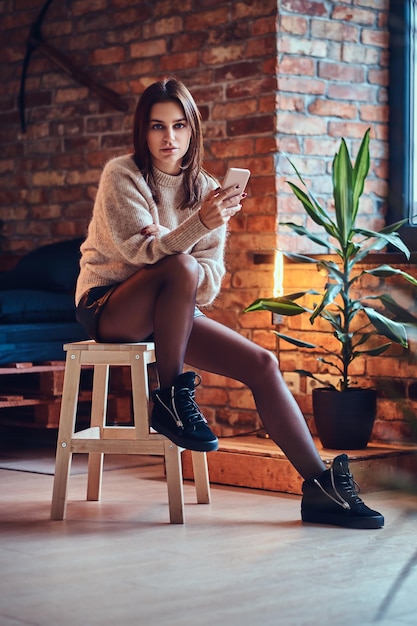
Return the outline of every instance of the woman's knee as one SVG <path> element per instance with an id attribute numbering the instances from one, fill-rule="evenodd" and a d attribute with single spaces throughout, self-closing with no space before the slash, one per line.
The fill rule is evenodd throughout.
<path id="1" fill-rule="evenodd" d="M 178 253 L 178 254 L 167 256 L 164 260 L 165 270 L 169 272 L 176 280 L 183 280 L 189 278 L 195 281 L 198 281 L 199 269 L 198 263 L 192 255 L 184 253 Z"/>
<path id="2" fill-rule="evenodd" d="M 271 376 L 276 377 L 279 373 L 279 363 L 276 355 L 272 352 L 261 347 L 258 347 L 255 354 L 252 359 L 251 370 L 253 378 L 259 377 L 263 379 L 268 378 Z"/>

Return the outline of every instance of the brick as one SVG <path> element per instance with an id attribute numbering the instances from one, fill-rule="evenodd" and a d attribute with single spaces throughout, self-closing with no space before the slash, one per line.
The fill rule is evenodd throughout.
<path id="1" fill-rule="evenodd" d="M 217 142 L 211 144 L 210 149 L 214 156 L 225 159 L 226 158 L 238 157 L 240 156 L 244 157 L 253 151 L 253 141 L 249 139 L 243 139 L 237 138 L 234 140 L 224 140 Z"/>
<path id="2" fill-rule="evenodd" d="M 368 77 L 369 83 L 374 84 L 382 85 L 387 87 L 389 83 L 389 74 L 388 70 L 383 69 L 383 70 L 370 69 L 368 73 Z"/>
<path id="3" fill-rule="evenodd" d="M 312 15 L 319 16 L 323 17 L 327 15 L 327 10 L 324 2 L 320 2 L 307 0 L 283 0 L 281 3 L 281 10 L 289 12 L 300 13 L 304 15 Z"/>
<path id="4" fill-rule="evenodd" d="M 89 64 L 94 65 L 104 65 L 116 63 L 123 63 L 125 56 L 125 50 L 121 47 L 112 47 L 108 48 L 95 50 L 90 54 L 89 59 Z"/>
<path id="5" fill-rule="evenodd" d="M 257 287 L 261 288 L 266 287 L 271 287 L 271 271 L 265 272 L 256 271 L 252 270 L 242 270 L 242 271 L 234 273 L 232 279 L 232 287 L 241 288 L 246 288 Z"/>
<path id="6" fill-rule="evenodd" d="M 336 83 L 334 84 L 329 84 L 328 92 L 328 96 L 333 99 L 339 99 L 364 102 L 371 102 L 376 100 L 376 89 L 372 86 L 366 84 L 362 85 L 358 84 L 344 84 Z"/>
<path id="7" fill-rule="evenodd" d="M 265 115 L 261 116 L 255 116 L 229 121 L 227 124 L 227 134 L 230 136 L 239 135 L 237 136 L 256 134 L 268 132 L 272 132 L 274 127 L 274 118 L 270 115 Z"/>
<path id="8" fill-rule="evenodd" d="M 388 32 L 384 32 L 365 29 L 362 33 L 362 40 L 365 45 L 367 44 L 371 45 L 378 46 L 385 48 L 388 48 L 389 39 Z"/>
<path id="9" fill-rule="evenodd" d="M 261 78 L 248 80 L 243 82 L 238 82 L 227 86 L 226 91 L 226 97 L 232 99 L 250 96 L 257 96 L 261 93 L 264 94 L 269 91 L 275 92 L 277 85 L 275 76 L 262 76 Z"/>
<path id="10" fill-rule="evenodd" d="M 192 11 L 192 0 L 157 0 L 159 1 L 152 6 L 152 10 L 151 15 L 156 17 L 169 16 L 169 15 L 181 12 L 187 13 Z M 129 5 L 131 4 L 131 0 L 123 0 Z M 142 5 L 141 8 L 142 11 Z"/>
<path id="11" fill-rule="evenodd" d="M 242 116 L 249 115 L 256 112 L 258 107 L 258 103 L 256 99 L 252 98 L 243 100 L 231 102 L 215 104 L 212 109 L 212 120 L 221 119 L 229 119 L 238 118 Z"/>
<path id="12" fill-rule="evenodd" d="M 297 16 L 285 15 L 281 15 L 279 24 L 280 32 L 285 32 L 293 35 L 304 36 L 308 31 L 309 26 L 309 22 L 307 19 Z"/>
<path id="13" fill-rule="evenodd" d="M 200 32 L 196 33 L 188 33 L 186 32 L 181 34 L 177 33 L 172 41 L 172 52 L 181 52 L 185 51 L 198 50 L 202 48 L 205 44 L 209 34 Z"/>
<path id="14" fill-rule="evenodd" d="M 199 30 L 203 31 L 213 26 L 213 24 L 225 24 L 229 22 L 229 15 L 227 7 L 221 7 L 221 8 L 208 11 L 198 11 L 191 15 L 186 16 L 184 22 L 184 30 L 187 31 Z"/>
<path id="15" fill-rule="evenodd" d="M 198 67 L 199 63 L 199 53 L 195 52 L 183 53 L 178 53 L 174 55 L 164 56 L 161 60 L 160 66 L 163 71 L 174 71 L 186 68 L 193 68 Z"/>
<path id="16" fill-rule="evenodd" d="M 338 117 L 352 119 L 356 118 L 357 114 L 357 106 L 353 104 L 342 103 L 335 101 L 326 100 L 317 98 L 309 105 L 308 110 L 310 114 L 331 117 Z"/>
<path id="17" fill-rule="evenodd" d="M 275 215 L 268 216 L 262 215 L 256 215 L 247 219 L 248 230 L 252 232 L 275 232 L 276 228 L 276 219 Z"/>
<path id="18" fill-rule="evenodd" d="M 363 105 L 360 109 L 360 118 L 365 121 L 374 122 L 383 122 L 388 123 L 389 117 L 389 110 L 388 106 L 368 105 Z"/>
<path id="19" fill-rule="evenodd" d="M 370 26 L 375 24 L 376 15 L 374 11 L 356 8 L 351 6 L 344 6 L 338 5 L 333 8 L 331 15 L 331 19 L 334 20 L 346 21 L 357 24 Z"/>
<path id="20" fill-rule="evenodd" d="M 372 48 L 364 48 L 364 46 L 360 44 L 354 44 L 344 43 L 342 46 L 342 55 L 341 60 L 348 63 L 355 63 L 369 65 L 377 65 L 379 60 L 379 50 Z"/>
<path id="21" fill-rule="evenodd" d="M 318 73 L 319 77 L 329 80 L 345 82 L 359 83 L 364 82 L 364 70 L 362 66 L 354 66 L 349 64 L 331 63 L 321 61 L 319 64 Z"/>
<path id="22" fill-rule="evenodd" d="M 203 51 L 201 56 L 202 60 L 205 65 L 217 65 L 240 60 L 244 58 L 244 44 L 233 44 L 228 46 L 221 46 L 213 47 Z"/>
<path id="23" fill-rule="evenodd" d="M 280 39 L 280 53 L 283 53 L 299 55 L 303 55 L 311 57 L 316 57 L 320 58 L 328 56 L 328 45 L 326 41 L 316 41 L 305 38 L 304 39 L 281 36 Z M 281 70 L 281 63 L 280 68 Z"/>
<path id="24" fill-rule="evenodd" d="M 277 51 L 277 45 L 275 36 L 269 36 L 261 38 L 251 39 L 247 42 L 246 50 L 246 54 L 250 57 L 262 57 L 270 55 L 273 55 L 275 63 Z"/>
<path id="25" fill-rule="evenodd" d="M 330 22 L 327 20 L 313 20 L 311 22 L 311 33 L 313 38 L 333 40 L 345 42 L 345 41 L 356 42 L 359 40 L 359 29 L 354 26 L 350 26 L 336 22 Z"/>
<path id="26" fill-rule="evenodd" d="M 162 55 L 166 54 L 166 41 L 163 39 L 157 39 L 153 40 L 149 40 L 145 42 L 144 41 L 132 44 L 131 43 L 130 50 L 130 54 L 132 58 L 143 58 Z"/>
<path id="27" fill-rule="evenodd" d="M 278 116 L 278 121 L 277 126 L 278 132 L 281 132 L 285 134 L 290 134 L 294 133 L 304 135 L 325 135 L 327 130 L 327 124 L 325 120 L 315 117 L 309 118 L 303 115 L 296 113 L 280 113 Z"/>
<path id="28" fill-rule="evenodd" d="M 237 2 L 233 3 L 233 15 L 234 19 L 240 19 L 250 17 L 254 17 L 266 15 L 275 15 L 277 11 L 277 7 L 276 3 L 272 0 L 254 0 L 250 3 L 244 2 Z"/>
<path id="29" fill-rule="evenodd" d="M 325 93 L 326 85 L 324 81 L 313 78 L 295 78 L 284 76 L 279 76 L 278 81 L 278 90 L 280 94 L 283 92 L 295 92 L 299 94 L 313 94 L 320 95 Z"/>
<path id="30" fill-rule="evenodd" d="M 32 181 L 34 185 L 43 186 L 61 186 L 65 184 L 65 173 L 49 172 L 38 172 L 33 174 Z"/>
<path id="31" fill-rule="evenodd" d="M 298 75 L 307 76 L 313 76 L 315 73 L 315 63 L 312 58 L 296 57 L 286 55 L 279 63 L 279 73 L 282 74 Z"/>
<path id="32" fill-rule="evenodd" d="M 151 39 L 155 37 L 163 37 L 170 34 L 174 34 L 183 32 L 183 19 L 178 15 L 176 16 L 172 16 L 159 20 L 154 20 L 149 24 L 144 24 L 143 29 L 143 35 L 145 39 Z"/>
<path id="33" fill-rule="evenodd" d="M 236 62 L 223 64 L 221 67 L 215 68 L 214 75 L 214 82 L 233 81 L 242 78 L 248 79 L 250 77 L 258 77 L 260 70 L 259 61 L 248 61 L 246 60 L 241 62 Z"/>
<path id="34" fill-rule="evenodd" d="M 328 131 L 330 136 L 339 137 L 362 138 L 364 134 L 368 127 L 369 126 L 363 123 L 353 122 L 330 122 L 328 127 Z"/>

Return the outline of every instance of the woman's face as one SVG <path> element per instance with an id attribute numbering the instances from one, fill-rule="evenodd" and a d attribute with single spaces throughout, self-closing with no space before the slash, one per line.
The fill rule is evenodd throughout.
<path id="1" fill-rule="evenodd" d="M 147 143 L 152 159 L 153 165 L 166 174 L 176 175 L 180 173 L 182 160 L 188 149 L 190 142 L 191 134 L 191 130 L 181 106 L 176 101 L 167 101 L 153 105 L 150 112 L 147 135 Z"/>

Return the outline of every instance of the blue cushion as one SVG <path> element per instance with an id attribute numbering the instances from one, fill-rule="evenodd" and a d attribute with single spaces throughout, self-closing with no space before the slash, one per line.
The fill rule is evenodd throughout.
<path id="1" fill-rule="evenodd" d="M 21 361 L 37 362 L 48 361 L 58 361 L 65 360 L 66 355 L 63 349 L 63 344 L 88 339 L 84 330 L 78 322 L 63 322 L 65 323 L 15 324 L 0 325 L 0 366 Z"/>
<path id="2" fill-rule="evenodd" d="M 79 238 L 45 245 L 29 253 L 20 260 L 12 270 L 0 274 L 0 289 L 25 289 L 55 291 L 67 291 L 74 290 L 79 271 L 80 247 L 83 239 Z"/>
<path id="3" fill-rule="evenodd" d="M 12 289 L 10 290 L 0 290 L 0 324 L 12 323 L 10 324 L 47 322 L 60 322 L 75 321 L 75 305 L 73 292 L 62 293 L 24 289 Z"/>

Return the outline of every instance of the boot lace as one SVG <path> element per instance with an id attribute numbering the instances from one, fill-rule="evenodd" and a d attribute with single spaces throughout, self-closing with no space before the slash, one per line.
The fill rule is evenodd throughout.
<path id="1" fill-rule="evenodd" d="M 177 423 L 178 426 L 184 427 L 184 424 L 189 424 L 193 425 L 200 422 L 208 423 L 206 419 L 201 412 L 195 400 L 195 387 L 199 386 L 201 382 L 201 377 L 196 373 L 196 381 L 194 388 L 184 387 L 177 388 L 174 393 L 174 388 L 172 391 L 172 405 L 178 420 Z"/>
<path id="2" fill-rule="evenodd" d="M 347 510 L 352 508 L 352 505 L 359 505 L 363 503 L 359 495 L 360 490 L 359 485 L 355 482 L 351 473 L 347 472 L 335 474 L 333 466 L 330 470 L 331 485 L 333 490 L 333 494 L 327 491 L 322 485 L 318 479 L 314 479 L 314 483 L 320 488 L 322 492 L 338 505 Z"/>

